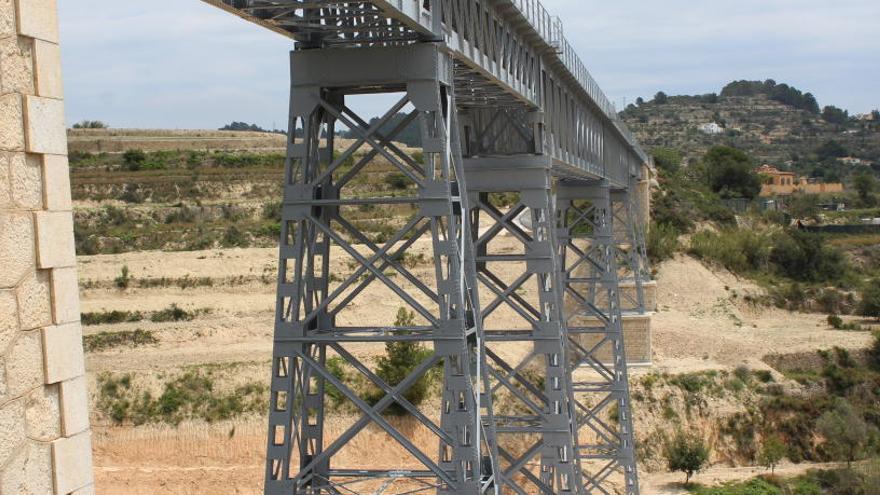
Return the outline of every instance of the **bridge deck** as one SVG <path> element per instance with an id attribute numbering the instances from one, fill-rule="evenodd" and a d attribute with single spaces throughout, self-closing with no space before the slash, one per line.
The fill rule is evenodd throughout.
<path id="1" fill-rule="evenodd" d="M 455 87 L 457 102 L 461 108 L 486 108 L 515 107 L 543 112 L 546 136 L 542 151 L 554 159 L 556 174 L 563 176 L 584 176 L 605 178 L 625 187 L 631 177 L 638 177 L 648 158 L 617 115 L 616 110 L 596 83 L 564 36 L 561 21 L 550 15 L 538 0 L 375 0 L 364 2 L 343 2 L 331 0 L 203 0 L 293 39 L 305 47 L 359 46 L 364 47 L 398 45 L 427 40 L 442 40 L 455 61 Z"/>

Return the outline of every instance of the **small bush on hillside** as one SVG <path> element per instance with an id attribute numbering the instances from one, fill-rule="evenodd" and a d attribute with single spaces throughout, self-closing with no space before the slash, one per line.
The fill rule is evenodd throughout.
<path id="1" fill-rule="evenodd" d="M 393 189 L 398 190 L 402 190 L 406 189 L 411 182 L 407 176 L 399 172 L 389 173 L 389 174 L 385 176 L 385 183 L 389 185 Z"/>
<path id="2" fill-rule="evenodd" d="M 674 226 L 665 223 L 661 224 L 652 223 L 648 232 L 646 247 L 651 263 L 656 264 L 666 260 L 672 258 L 678 250 L 679 246 L 679 233 Z"/>
<path id="3" fill-rule="evenodd" d="M 862 292 L 862 299 L 859 308 L 859 313 L 863 316 L 872 317 L 880 320 L 880 279 L 873 279 Z"/>
<path id="4" fill-rule="evenodd" d="M 717 146 L 710 149 L 706 154 L 703 160 L 706 168 L 708 183 L 712 190 L 724 197 L 752 199 L 757 196 L 761 189 L 761 181 L 753 170 L 754 166 L 751 159 L 743 152 L 734 148 L 722 146 Z"/>
<path id="5" fill-rule="evenodd" d="M 146 154 L 143 150 L 137 149 L 133 149 L 123 152 L 123 164 L 131 171 L 136 171 L 141 169 L 146 160 Z"/>
<path id="6" fill-rule="evenodd" d="M 778 487 L 763 479 L 757 478 L 742 483 L 736 482 L 728 483 L 720 487 L 711 487 L 713 488 L 700 487 L 690 490 L 694 495 L 779 495 L 782 493 Z"/>
<path id="7" fill-rule="evenodd" d="M 120 275 L 116 277 L 114 281 L 116 286 L 121 289 L 124 290 L 128 288 L 131 280 L 130 272 L 127 265 L 123 265 Z"/>
<path id="8" fill-rule="evenodd" d="M 746 273 L 759 270 L 766 271 L 772 248 L 772 244 L 768 236 L 749 230 L 730 229 L 716 233 L 708 231 L 699 232 L 692 237 L 689 252 L 698 258 L 715 262 L 736 273 Z"/>
<path id="9" fill-rule="evenodd" d="M 132 331 L 108 332 L 102 332 L 91 335 L 87 335 L 83 337 L 83 345 L 86 352 L 98 352 L 122 346 L 134 347 L 159 343 L 152 332 L 139 329 Z"/>
<path id="10" fill-rule="evenodd" d="M 137 322 L 143 320 L 144 316 L 141 312 L 120 311 L 114 310 L 107 312 L 89 312 L 81 314 L 81 323 L 86 326 L 105 324 L 114 324 L 130 322 Z"/>
<path id="11" fill-rule="evenodd" d="M 848 273 L 848 266 L 846 260 L 840 251 L 826 245 L 821 237 L 816 235 L 797 231 L 793 231 L 785 234 L 775 236 L 770 260 L 775 264 L 779 273 L 791 279 L 806 282 L 817 282 L 838 281 Z"/>
<path id="12" fill-rule="evenodd" d="M 181 308 L 176 304 L 172 304 L 171 306 L 163 310 L 153 313 L 149 319 L 153 322 L 169 322 L 190 321 L 194 319 L 198 313 L 197 311 L 191 312 Z"/>

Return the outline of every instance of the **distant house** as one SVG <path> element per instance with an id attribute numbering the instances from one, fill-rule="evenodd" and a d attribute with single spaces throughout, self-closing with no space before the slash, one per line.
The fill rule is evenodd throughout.
<path id="1" fill-rule="evenodd" d="M 714 135 L 720 134 L 724 132 L 724 128 L 716 122 L 709 123 L 698 125 L 698 129 L 705 134 Z"/>
<path id="2" fill-rule="evenodd" d="M 854 157 L 842 157 L 837 160 L 842 163 L 847 165 L 858 166 L 870 166 L 872 162 Z"/>
<path id="3" fill-rule="evenodd" d="M 766 164 L 755 170 L 756 173 L 766 178 L 761 191 L 760 196 L 765 197 L 782 196 L 791 195 L 797 193 L 817 194 L 822 193 L 836 193 L 843 192 L 843 184 L 839 183 L 824 183 L 815 178 L 799 177 L 793 172 L 782 171 L 770 165 Z"/>

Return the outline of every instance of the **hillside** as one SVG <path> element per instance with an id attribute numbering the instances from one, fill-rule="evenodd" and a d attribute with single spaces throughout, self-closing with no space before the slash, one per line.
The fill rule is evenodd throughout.
<path id="1" fill-rule="evenodd" d="M 628 107 L 621 116 L 647 150 L 663 147 L 677 149 L 689 160 L 700 159 L 711 146 L 722 145 L 733 146 L 746 152 L 758 162 L 789 168 L 812 176 L 823 176 L 832 171 L 845 178 L 853 169 L 838 163 L 837 158 L 849 156 L 873 163 L 876 170 L 880 170 L 880 121 L 861 120 L 837 115 L 836 109 L 818 112 L 816 107 L 785 100 L 770 93 L 741 94 L 749 92 L 737 91 L 733 83 L 718 94 L 691 96 L 666 96 L 661 93 L 652 100 Z M 702 131 L 699 127 L 714 122 L 720 126 L 719 133 L 713 134 Z M 841 146 L 828 146 L 829 141 Z"/>

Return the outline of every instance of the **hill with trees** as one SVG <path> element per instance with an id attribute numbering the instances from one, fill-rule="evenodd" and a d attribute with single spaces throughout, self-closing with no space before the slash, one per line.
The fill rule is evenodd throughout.
<path id="1" fill-rule="evenodd" d="M 671 96 L 660 91 L 650 102 L 640 98 L 621 113 L 622 118 L 648 150 L 672 149 L 681 154 L 684 164 L 696 162 L 712 147 L 721 145 L 737 148 L 752 157 L 757 165 L 765 163 L 811 177 L 823 178 L 829 181 L 847 180 L 867 170 L 880 174 L 880 112 L 875 111 L 866 116 L 852 116 L 846 111 L 832 105 L 821 107 L 813 95 L 789 85 L 772 81 L 743 81 L 731 82 L 716 94 Z M 700 128 L 714 122 L 720 127 L 713 130 Z"/>

